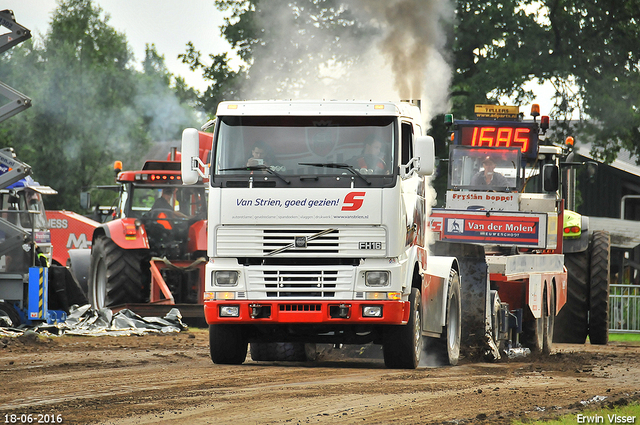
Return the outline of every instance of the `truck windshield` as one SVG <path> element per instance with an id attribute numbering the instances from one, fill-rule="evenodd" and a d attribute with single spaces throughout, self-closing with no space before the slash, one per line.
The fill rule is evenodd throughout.
<path id="1" fill-rule="evenodd" d="M 215 148 L 216 152 L 213 173 L 218 176 L 260 173 L 274 177 L 273 173 L 266 173 L 265 166 L 283 176 L 352 176 L 351 168 L 366 177 L 388 176 L 394 172 L 396 142 L 395 117 L 368 116 L 362 117 L 322 116 L 316 117 L 300 116 L 296 117 L 260 116 L 228 116 L 220 117 Z"/>
<path id="2" fill-rule="evenodd" d="M 520 153 L 519 148 L 479 148 L 464 146 L 451 146 L 449 172 L 449 189 L 458 190 L 504 191 L 509 192 L 518 190 L 521 182 Z"/>

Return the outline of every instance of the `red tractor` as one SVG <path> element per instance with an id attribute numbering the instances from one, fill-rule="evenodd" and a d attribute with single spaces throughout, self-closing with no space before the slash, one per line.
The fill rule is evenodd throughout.
<path id="1" fill-rule="evenodd" d="M 183 186 L 180 173 L 180 154 L 173 150 L 166 161 L 147 161 L 141 170 L 131 171 L 121 171 L 121 165 L 116 161 L 117 185 L 110 188 L 120 191 L 117 200 L 109 210 L 104 223 L 97 225 L 90 238 L 92 246 L 89 261 L 88 250 L 73 250 L 69 252 L 71 267 L 80 282 L 85 277 L 88 299 L 95 308 L 109 307 L 115 310 L 128 307 L 139 314 L 163 314 L 169 305 L 178 307 L 184 317 L 202 317 L 204 270 L 206 259 L 206 226 L 207 206 L 203 181 L 194 186 Z M 207 162 L 211 143 L 211 134 L 200 133 L 200 159 Z M 154 306 L 165 306 L 159 309 Z"/>

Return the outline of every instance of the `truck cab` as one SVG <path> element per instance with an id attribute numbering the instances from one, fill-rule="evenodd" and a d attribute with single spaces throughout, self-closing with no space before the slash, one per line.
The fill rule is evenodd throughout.
<path id="1" fill-rule="evenodd" d="M 198 130 L 188 129 L 183 132 L 182 173 L 184 184 L 197 181 L 198 173 L 209 178 L 208 247 L 205 288 L 205 318 L 210 326 L 211 356 L 215 363 L 243 363 L 249 342 L 253 360 L 278 360 L 266 354 L 277 344 L 358 344 L 370 342 L 382 344 L 387 366 L 414 368 L 418 365 L 423 337 L 450 339 L 447 361 L 456 362 L 459 336 L 459 312 L 454 259 L 427 258 L 428 183 L 426 178 L 434 169 L 434 139 L 424 135 L 419 108 L 408 103 L 341 101 L 251 101 L 220 103 L 217 110 L 210 167 L 197 161 Z M 448 316 L 454 331 L 446 334 Z"/>
<path id="2" fill-rule="evenodd" d="M 55 194 L 58 192 L 48 186 L 43 186 L 36 182 L 28 176 L 0 190 L 0 207 L 2 218 L 30 234 L 34 241 L 37 245 L 41 253 L 45 255 L 49 263 L 51 263 L 52 257 L 52 251 L 51 236 L 44 205 L 43 196 Z"/>

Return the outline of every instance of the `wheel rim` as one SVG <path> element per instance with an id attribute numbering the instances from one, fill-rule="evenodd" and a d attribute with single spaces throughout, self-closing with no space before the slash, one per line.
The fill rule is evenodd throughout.
<path id="1" fill-rule="evenodd" d="M 420 359 L 422 349 L 421 344 L 421 337 L 422 339 L 420 312 L 418 307 L 414 312 L 414 358 L 417 365 Z"/>
<path id="2" fill-rule="evenodd" d="M 459 345 L 458 333 L 460 316 L 458 308 L 458 302 L 457 295 L 454 295 L 451 300 L 450 313 L 449 319 L 448 330 L 447 343 L 449 354 L 454 354 L 457 349 Z"/>
<path id="3" fill-rule="evenodd" d="M 106 292 L 106 280 L 107 282 L 106 273 L 106 265 L 103 259 L 100 258 L 96 267 L 96 273 L 94 281 L 95 282 L 94 286 L 93 301 L 96 308 L 105 308 Z"/>

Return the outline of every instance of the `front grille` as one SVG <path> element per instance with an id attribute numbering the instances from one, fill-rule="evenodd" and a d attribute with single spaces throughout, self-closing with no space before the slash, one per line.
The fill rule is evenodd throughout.
<path id="1" fill-rule="evenodd" d="M 270 226 L 262 229 L 255 226 L 223 226 L 216 229 L 215 243 L 216 255 L 222 257 L 306 257 L 349 257 L 356 258 L 364 256 L 371 257 L 383 257 L 386 253 L 386 232 L 384 227 L 354 227 L 338 228 L 331 232 L 307 241 L 306 247 L 296 248 L 294 243 L 296 238 L 309 238 L 325 230 L 321 228 L 299 228 Z M 381 243 L 381 249 L 360 249 L 360 242 L 372 242 Z M 283 250 L 274 254 L 270 253 L 281 249 Z"/>
<path id="2" fill-rule="evenodd" d="M 288 266 L 259 266 L 247 268 L 249 289 L 258 295 L 267 298 L 334 298 L 338 292 L 351 292 L 355 268 L 348 266 L 335 267 L 329 270 L 321 269 L 311 269 L 304 267 Z"/>

